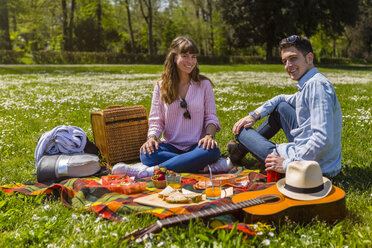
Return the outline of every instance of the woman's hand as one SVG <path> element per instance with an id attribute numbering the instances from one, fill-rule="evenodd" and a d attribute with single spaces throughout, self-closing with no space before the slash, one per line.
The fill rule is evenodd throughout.
<path id="1" fill-rule="evenodd" d="M 253 116 L 249 115 L 245 117 L 236 122 L 234 126 L 233 127 L 233 133 L 234 135 L 238 135 L 242 127 L 247 128 L 251 127 L 255 124 L 256 120 Z"/>
<path id="2" fill-rule="evenodd" d="M 155 152 L 155 151 L 156 150 L 154 149 L 158 150 L 158 143 L 155 139 L 154 137 L 150 137 L 141 147 L 140 149 L 140 153 L 144 152 L 142 153 L 147 154 L 151 154 Z M 155 149 L 153 148 L 155 147 Z"/>
<path id="3" fill-rule="evenodd" d="M 279 173 L 285 173 L 284 169 L 283 168 L 283 164 L 284 158 L 277 155 L 272 154 L 268 154 L 265 160 L 265 165 L 266 169 L 264 170 L 269 171 L 267 170 L 275 171 Z"/>
<path id="4" fill-rule="evenodd" d="M 199 148 L 203 143 L 203 149 L 209 150 L 210 148 L 213 149 L 215 148 L 213 147 L 218 147 L 218 146 L 217 142 L 213 139 L 211 135 L 205 135 L 205 137 L 199 140 L 198 145 Z"/>

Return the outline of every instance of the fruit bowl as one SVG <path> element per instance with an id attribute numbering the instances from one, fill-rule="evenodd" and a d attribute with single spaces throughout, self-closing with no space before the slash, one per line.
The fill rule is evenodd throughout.
<path id="1" fill-rule="evenodd" d="M 152 179 L 152 181 L 155 187 L 161 189 L 165 188 L 166 186 L 166 180 L 156 180 Z"/>
<path id="2" fill-rule="evenodd" d="M 168 170 L 164 167 L 162 167 L 160 168 L 154 172 L 154 174 L 151 178 L 155 187 L 161 189 L 165 188 L 166 186 L 166 175 L 171 175 L 176 173 L 170 170 Z"/>

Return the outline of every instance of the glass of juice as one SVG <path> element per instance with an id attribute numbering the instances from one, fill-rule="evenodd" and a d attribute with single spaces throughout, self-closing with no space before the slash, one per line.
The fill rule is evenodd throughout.
<path id="1" fill-rule="evenodd" d="M 215 200 L 221 198 L 221 181 L 214 181 L 213 185 L 209 183 L 205 191 L 206 197 L 206 199 L 211 200 Z"/>
<path id="2" fill-rule="evenodd" d="M 173 174 L 169 174 L 171 175 L 166 175 L 165 177 L 166 181 L 166 185 L 169 186 L 170 186 L 174 189 L 178 189 L 181 188 L 181 175 Z"/>

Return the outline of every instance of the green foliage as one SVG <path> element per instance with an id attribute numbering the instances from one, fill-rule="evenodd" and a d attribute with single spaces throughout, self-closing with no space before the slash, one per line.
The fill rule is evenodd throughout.
<path id="1" fill-rule="evenodd" d="M 278 55 L 276 47 L 279 40 L 291 34 L 304 34 L 316 41 L 322 41 L 316 47 L 318 57 L 348 57 L 371 61 L 371 18 L 372 8 L 371 1 L 360 0 L 302 1 L 274 0 L 264 1 L 242 0 L 186 0 L 170 1 L 152 0 L 153 22 L 152 43 L 154 54 L 166 54 L 171 41 L 177 36 L 182 35 L 188 36 L 195 40 L 203 56 L 215 55 L 220 56 L 266 56 L 267 60 Z M 0 49 L 29 52 L 45 50 L 55 52 L 63 50 L 74 51 L 102 51 L 124 53 L 148 53 L 148 31 L 147 24 L 141 13 L 139 0 L 75 0 L 74 19 L 70 21 L 72 0 L 66 0 L 66 10 L 63 14 L 61 0 L 48 1 L 42 0 L 1 0 L 0 12 Z M 63 35 L 63 23 L 72 28 L 72 45 L 69 35 Z M 133 45 L 128 20 L 127 4 L 131 18 Z M 68 18 L 63 21 L 64 13 Z M 65 33 L 70 34 L 68 27 Z"/>
<path id="2" fill-rule="evenodd" d="M 0 64 L 17 64 L 21 63 L 21 59 L 24 55 L 24 53 L 23 52 L 19 52 L 6 50 L 0 50 Z"/>
<path id="3" fill-rule="evenodd" d="M 0 66 L 0 129 L 2 137 L 0 141 L 0 184 L 21 183 L 35 183 L 34 151 L 38 139 L 42 134 L 58 125 L 75 125 L 85 130 L 91 139 L 92 133 L 89 116 L 92 111 L 114 104 L 129 105 L 142 104 L 149 112 L 154 84 L 161 74 L 162 65 L 137 65 L 115 66 L 96 65 L 92 66 Z M 372 95 L 372 71 L 370 66 L 319 68 L 334 84 L 343 113 L 342 158 L 343 174 L 332 183 L 346 191 L 346 204 L 348 212 L 346 219 L 332 225 L 316 220 L 307 225 L 299 225 L 288 220 L 275 227 L 275 230 L 265 231 L 256 236 L 248 236 L 244 241 L 243 234 L 235 229 L 213 231 L 209 224 L 198 220 L 163 230 L 152 238 L 139 243 L 134 243 L 134 247 L 301 247 L 371 247 L 372 195 L 372 152 L 370 144 L 372 133 L 371 101 Z M 155 222 L 155 217 L 130 214 L 123 214 L 124 220 L 120 223 L 103 220 L 92 212 L 71 209 L 64 206 L 58 196 L 25 196 L 21 194 L 10 194 L 0 191 L 0 247 L 117 247 L 119 239 L 127 233 Z M 226 143 L 233 138 L 231 127 L 240 118 L 269 98 L 279 94 L 290 94 L 296 92 L 296 83 L 290 80 L 281 65 L 257 65 L 200 65 L 201 72 L 213 80 L 218 115 L 222 128 L 216 137 L 222 152 L 226 152 Z M 274 142 L 285 142 L 285 135 L 281 133 L 275 137 Z M 250 166 L 253 158 L 247 156 L 246 165 Z"/>
<path id="4" fill-rule="evenodd" d="M 97 24 L 95 19 L 92 17 L 90 17 L 86 19 L 81 21 L 76 25 L 75 32 L 75 45 L 78 51 L 101 51 L 104 49 L 100 35 L 100 28 Z"/>
<path id="5" fill-rule="evenodd" d="M 371 61 L 372 55 L 372 36 L 371 32 L 372 28 L 372 1 L 366 1 L 360 1 L 359 10 L 360 8 L 360 17 L 354 27 L 350 26 L 346 27 L 346 36 L 348 39 L 348 45 L 351 47 L 348 51 L 350 56 L 354 58 L 363 58 Z"/>
<path id="6" fill-rule="evenodd" d="M 134 54 L 125 54 L 106 52 L 60 52 L 41 51 L 37 52 L 32 52 L 33 60 L 36 64 L 161 64 L 164 60 L 164 56 L 160 55 Z"/>
<path id="7" fill-rule="evenodd" d="M 320 64 L 325 65 L 330 65 L 328 64 L 335 65 L 343 65 L 350 64 L 351 60 L 352 59 L 344 58 L 337 58 L 327 57 L 324 57 L 320 58 Z"/>
<path id="8" fill-rule="evenodd" d="M 163 54 L 167 54 L 168 52 L 169 46 L 174 38 L 178 36 L 177 35 L 179 32 L 179 26 L 171 19 L 167 19 L 162 31 L 161 41 L 161 51 Z"/>

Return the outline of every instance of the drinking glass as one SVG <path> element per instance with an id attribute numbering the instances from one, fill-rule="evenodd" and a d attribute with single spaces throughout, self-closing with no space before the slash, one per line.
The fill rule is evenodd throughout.
<path id="1" fill-rule="evenodd" d="M 208 184 L 208 187 L 207 185 L 205 193 L 206 195 L 206 199 L 211 200 L 215 200 L 221 198 L 221 181 L 218 180 L 213 182 L 213 187 L 212 184 Z"/>
<path id="2" fill-rule="evenodd" d="M 174 189 L 178 189 L 181 188 L 181 175 L 172 174 L 170 175 L 166 175 L 165 177 L 166 181 L 166 185 L 169 186 L 170 186 Z"/>

